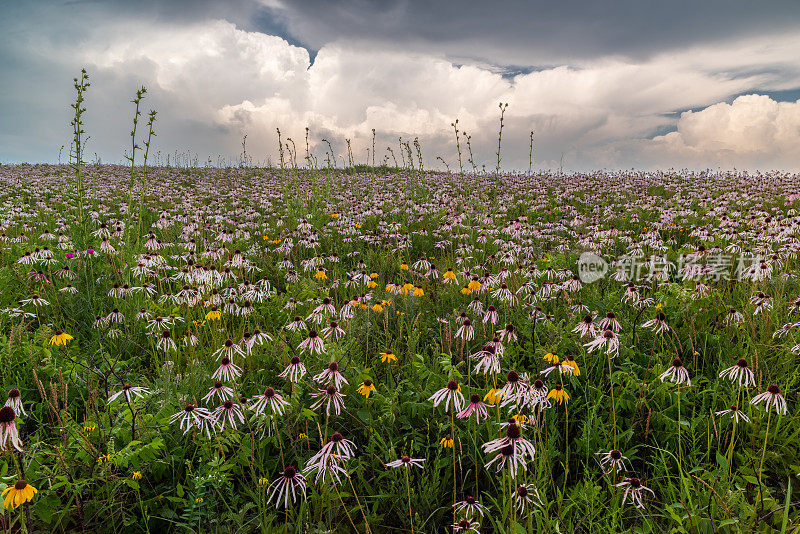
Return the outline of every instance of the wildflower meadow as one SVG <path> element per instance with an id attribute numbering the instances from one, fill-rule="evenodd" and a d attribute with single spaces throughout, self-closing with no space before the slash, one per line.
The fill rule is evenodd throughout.
<path id="1" fill-rule="evenodd" d="M 577 532 L 800 532 L 800 398 L 800 176 L 776 172 L 504 172 L 501 167 L 502 135 L 498 135 L 496 169 L 478 169 L 461 139 L 458 167 L 447 173 L 425 169 L 420 142 L 402 140 L 367 166 L 279 138 L 280 161 L 270 167 L 252 164 L 246 153 L 234 164 L 214 165 L 185 154 L 157 155 L 158 114 L 144 112 L 146 90 L 136 95 L 127 166 L 88 162 L 84 115 L 92 100 L 87 73 L 74 80 L 73 137 L 60 165 L 0 165 L 0 375 L 7 398 L 0 412 L 0 526 L 4 532 L 290 532 L 294 533 Z"/>

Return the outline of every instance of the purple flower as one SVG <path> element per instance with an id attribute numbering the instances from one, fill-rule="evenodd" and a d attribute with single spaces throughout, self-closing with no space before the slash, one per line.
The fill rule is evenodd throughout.
<path id="1" fill-rule="evenodd" d="M 86 251 L 87 254 L 94 254 L 94 249 L 90 248 L 89 247 Z"/>
<path id="2" fill-rule="evenodd" d="M 66 254 L 66 258 L 68 259 L 72 259 L 75 255 L 75 253 L 73 252 L 69 252 Z"/>

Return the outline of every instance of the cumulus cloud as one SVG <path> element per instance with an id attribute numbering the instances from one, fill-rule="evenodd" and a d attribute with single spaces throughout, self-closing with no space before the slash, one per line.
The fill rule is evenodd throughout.
<path id="1" fill-rule="evenodd" d="M 723 103 L 742 92 L 787 90 L 800 86 L 799 33 L 733 39 L 714 43 L 689 43 L 641 58 L 607 54 L 510 76 L 480 61 L 458 61 L 441 51 L 394 46 L 374 40 L 367 45 L 341 38 L 321 44 L 313 60 L 309 51 L 283 38 L 213 16 L 175 21 L 162 16 L 121 21 L 92 19 L 78 38 L 44 37 L 27 31 L 4 48 L 44 83 L 11 82 L 6 113 L 20 113 L 19 131 L 0 130 L 0 155 L 10 159 L 53 159 L 54 149 L 44 153 L 42 147 L 56 147 L 68 139 L 69 79 L 84 65 L 89 69 L 93 83 L 88 96 L 87 130 L 93 137 L 91 148 L 106 160 L 120 161 L 129 140 L 131 107 L 128 101 L 140 84 L 149 87 L 145 106 L 159 110 L 157 147 L 165 152 L 188 149 L 202 161 L 237 154 L 246 133 L 248 153 L 258 161 L 277 162 L 277 128 L 295 143 L 300 163 L 305 153 L 305 127 L 309 128 L 309 150 L 322 162 L 330 140 L 335 153 L 347 155 L 345 139 L 350 139 L 356 161 L 363 162 L 372 146 L 372 128 L 377 129 L 376 162 L 388 156 L 387 145 L 399 156 L 398 138 L 420 140 L 427 167 L 438 165 L 437 155 L 456 168 L 458 157 L 452 123 L 458 117 L 460 130 L 469 132 L 476 164 L 494 168 L 500 102 L 509 102 L 503 134 L 503 167 L 527 170 L 529 132 L 534 129 L 536 167 L 559 167 L 563 155 L 565 169 L 735 164 L 729 154 L 742 154 L 736 161 L 795 166 L 790 154 L 796 154 L 796 106 L 761 97 L 739 97 L 730 105 Z M 650 139 L 657 133 L 676 127 L 678 131 Z M 462 158 L 466 166 L 467 150 L 461 134 Z M 675 114 L 685 109 L 703 109 L 694 113 Z M 64 128 L 40 127 L 49 121 Z"/>
<path id="2" fill-rule="evenodd" d="M 682 113 L 677 125 L 677 131 L 653 138 L 648 150 L 673 158 L 692 161 L 695 165 L 710 162 L 724 166 L 754 167 L 773 166 L 798 168 L 797 154 L 800 150 L 800 100 L 793 102 L 778 102 L 765 95 L 751 94 L 738 97 L 731 104 L 719 103 L 695 112 L 689 111 Z"/>

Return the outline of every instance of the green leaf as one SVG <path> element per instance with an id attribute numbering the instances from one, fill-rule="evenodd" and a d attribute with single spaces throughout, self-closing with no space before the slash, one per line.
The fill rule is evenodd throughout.
<path id="1" fill-rule="evenodd" d="M 730 470 L 729 469 L 729 464 L 727 458 L 718 451 L 716 453 L 716 457 L 717 463 L 726 471 Z"/>

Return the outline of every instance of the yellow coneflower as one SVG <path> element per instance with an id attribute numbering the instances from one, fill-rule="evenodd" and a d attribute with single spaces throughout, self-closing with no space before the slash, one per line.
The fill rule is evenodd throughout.
<path id="1" fill-rule="evenodd" d="M 280 243 L 280 239 L 279 238 L 275 238 L 273 241 L 274 244 L 278 244 Z"/>
<path id="2" fill-rule="evenodd" d="M 75 338 L 70 335 L 62 331 L 56 330 L 54 335 L 50 338 L 49 342 L 51 345 L 64 346 L 70 341 Z"/>
<path id="3" fill-rule="evenodd" d="M 89 433 L 93 432 L 97 427 L 94 423 L 85 423 L 84 426 L 84 432 L 88 434 Z"/>
<path id="4" fill-rule="evenodd" d="M 396 362 L 397 358 L 395 354 L 391 351 L 387 351 L 385 352 L 381 352 L 380 354 L 381 360 L 383 363 L 392 362 Z"/>
<path id="5" fill-rule="evenodd" d="M 559 358 L 556 354 L 550 353 L 546 353 L 548 354 L 544 355 L 543 359 L 549 363 L 554 364 L 558 363 L 559 362 Z"/>
<path id="6" fill-rule="evenodd" d="M 264 477 L 260 477 L 258 480 L 258 487 L 263 487 L 261 488 L 268 486 L 269 482 L 268 478 Z"/>
<path id="7" fill-rule="evenodd" d="M 441 439 L 439 443 L 444 448 L 453 448 L 454 444 L 454 442 L 453 438 L 449 435 Z"/>
<path id="8" fill-rule="evenodd" d="M 390 283 L 389 285 L 388 283 L 385 289 L 385 290 L 389 292 L 395 293 L 399 291 L 399 288 L 394 284 Z"/>
<path id="9" fill-rule="evenodd" d="M 662 311 L 662 305 L 660 304 L 656 304 L 655 306 L 655 310 L 660 311 Z"/>
<path id="10" fill-rule="evenodd" d="M 339 217 L 339 214 L 335 213 L 332 213 L 330 217 L 335 219 Z"/>
<path id="11" fill-rule="evenodd" d="M 201 327 L 205 326 L 206 322 L 205 320 L 194 320 L 193 323 L 196 327 Z"/>
<path id="12" fill-rule="evenodd" d="M 201 497 L 197 497 L 195 500 L 196 503 L 198 504 L 202 504 L 204 501 L 205 500 Z"/>
<path id="13" fill-rule="evenodd" d="M 513 419 L 518 423 L 522 424 L 526 424 L 528 421 L 528 417 L 524 414 L 517 414 L 512 416 Z"/>
<path id="14" fill-rule="evenodd" d="M 298 439 L 308 439 L 308 438 L 307 434 L 303 433 L 301 433 L 298 435 Z"/>
<path id="15" fill-rule="evenodd" d="M 370 280 L 369 282 L 368 280 L 367 286 L 368 288 L 373 289 L 376 287 L 377 287 L 377 283 L 372 280 Z"/>
<path id="16" fill-rule="evenodd" d="M 448 279 L 455 280 L 456 278 L 456 276 L 454 272 L 453 271 L 448 269 L 443 275 L 444 279 Z"/>
<path id="17" fill-rule="evenodd" d="M 319 269 L 315 275 L 315 278 L 319 280 L 325 280 L 328 278 L 324 270 L 320 269 L 320 271 Z"/>
<path id="18" fill-rule="evenodd" d="M 500 389 L 491 388 L 484 397 L 483 400 L 491 404 L 497 404 L 501 399 L 503 395 Z"/>
<path id="19" fill-rule="evenodd" d="M 578 365 L 574 358 L 574 356 L 570 355 L 568 355 L 565 364 L 569 366 L 573 369 L 573 374 L 576 376 L 580 376 L 580 370 Z"/>
<path id="20" fill-rule="evenodd" d="M 134 481 L 139 480 L 142 478 L 142 474 L 140 471 L 134 471 L 131 477 Z"/>
<path id="21" fill-rule="evenodd" d="M 374 279 L 378 278 L 378 273 L 374 272 L 373 271 L 370 275 L 370 278 L 374 280 Z"/>
<path id="22" fill-rule="evenodd" d="M 31 501 L 38 490 L 21 478 L 16 484 L 5 489 L 2 494 L 5 508 L 12 510 L 25 503 Z"/>
<path id="23" fill-rule="evenodd" d="M 360 309 L 365 310 L 369 307 L 368 306 L 366 303 L 362 303 L 359 305 Z"/>
<path id="24" fill-rule="evenodd" d="M 481 284 L 477 279 L 473 278 L 468 284 L 467 287 L 472 291 L 476 291 L 481 289 Z"/>
<path id="25" fill-rule="evenodd" d="M 400 269 L 403 270 L 407 271 L 409 270 L 409 266 L 405 263 L 403 263 L 402 265 L 401 263 Z"/>
<path id="26" fill-rule="evenodd" d="M 469 287 L 464 286 L 466 287 L 462 288 L 460 292 L 464 295 L 468 295 L 472 293 L 472 292 L 469 288 Z"/>
<path id="27" fill-rule="evenodd" d="M 412 291 L 416 288 L 415 287 L 412 283 L 408 282 L 406 282 L 402 287 L 402 291 L 403 289 L 406 293 L 402 293 L 400 294 L 405 294 L 408 292 Z"/>
<path id="28" fill-rule="evenodd" d="M 98 463 L 103 464 L 104 464 L 110 461 L 110 456 L 107 454 L 101 454 L 98 459 Z"/>
<path id="29" fill-rule="evenodd" d="M 362 395 L 366 398 L 369 398 L 371 394 L 376 392 L 376 389 L 372 381 L 366 378 L 357 388 L 357 392 Z"/>
<path id="30" fill-rule="evenodd" d="M 221 316 L 221 312 L 218 308 L 214 308 L 205 314 L 205 319 L 209 321 L 220 320 Z"/>
<path id="31" fill-rule="evenodd" d="M 372 311 L 378 313 L 383 311 L 383 307 L 379 304 L 377 303 L 372 307 Z"/>
<path id="32" fill-rule="evenodd" d="M 566 391 L 563 389 L 560 383 L 554 386 L 547 395 L 547 399 L 552 399 L 560 405 L 560 404 L 569 402 L 570 398 Z"/>
<path id="33" fill-rule="evenodd" d="M 424 296 L 424 292 L 423 288 L 419 287 L 415 287 L 413 293 L 414 296 L 416 297 L 420 297 Z"/>
<path id="34" fill-rule="evenodd" d="M 351 306 L 355 308 L 359 306 L 360 304 L 358 300 L 351 300 L 349 303 Z"/>

